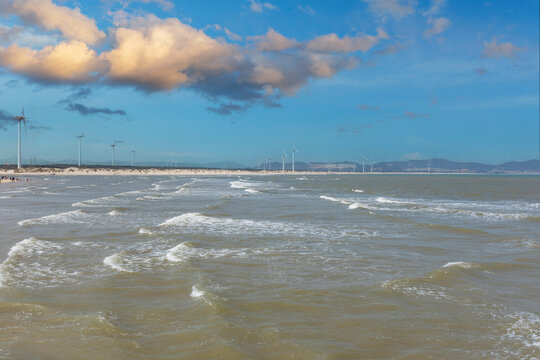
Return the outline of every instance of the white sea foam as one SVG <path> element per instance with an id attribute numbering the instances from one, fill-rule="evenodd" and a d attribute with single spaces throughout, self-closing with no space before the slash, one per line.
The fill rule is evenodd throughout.
<path id="1" fill-rule="evenodd" d="M 378 208 L 362 203 L 347 199 L 341 199 L 323 195 L 321 195 L 320 198 L 326 200 L 334 202 L 338 202 L 344 205 L 347 205 L 349 210 L 350 208 L 351 210 L 360 208 L 370 210 L 379 210 Z"/>
<path id="2" fill-rule="evenodd" d="M 455 267 L 459 267 L 467 269 L 474 267 L 474 264 L 467 262 L 458 261 L 456 262 L 449 262 L 442 267 L 444 268 Z"/>
<path id="3" fill-rule="evenodd" d="M 107 215 L 112 216 L 116 216 L 121 215 L 121 212 L 117 210 L 112 210 L 112 211 L 107 214 Z"/>
<path id="4" fill-rule="evenodd" d="M 260 193 L 260 191 L 254 189 L 248 188 L 244 189 L 245 192 L 252 193 Z"/>
<path id="5" fill-rule="evenodd" d="M 124 263 L 123 259 L 120 253 L 116 253 L 112 255 L 107 257 L 103 260 L 103 263 L 113 269 L 122 272 L 133 272 L 125 266 Z"/>
<path id="6" fill-rule="evenodd" d="M 142 234 L 151 235 L 152 233 L 152 231 L 144 227 L 141 227 L 138 232 L 140 233 L 138 234 Z"/>
<path id="7" fill-rule="evenodd" d="M 57 255 L 64 247 L 62 244 L 40 240 L 32 237 L 23 240 L 12 246 L 7 257 L 0 266 L 0 285 L 12 284 L 16 286 L 50 286 L 62 282 L 68 281 L 76 275 L 78 271 L 69 271 L 65 268 L 52 266 L 51 261 L 51 256 Z"/>
<path id="8" fill-rule="evenodd" d="M 72 211 L 55 214 L 44 216 L 39 218 L 29 219 L 18 222 L 19 226 L 44 225 L 50 224 L 69 223 L 84 223 L 88 219 L 89 215 L 79 210 Z"/>
<path id="9" fill-rule="evenodd" d="M 166 229 L 171 227 L 175 229 L 181 228 L 183 232 L 188 232 L 229 235 L 229 234 L 253 236 L 255 234 L 261 234 L 277 236 L 300 237 L 316 237 L 335 238 L 343 236 L 352 237 L 367 237 L 372 236 L 366 232 L 356 232 L 356 235 L 346 231 L 338 231 L 311 224 L 287 222 L 281 222 L 240 219 L 207 216 L 200 213 L 187 213 L 182 215 L 171 218 L 161 223 L 159 226 Z"/>
<path id="10" fill-rule="evenodd" d="M 363 193 L 364 191 L 365 190 L 358 189 L 354 189 L 351 191 L 358 193 Z"/>
<path id="11" fill-rule="evenodd" d="M 251 249 L 247 248 L 233 249 L 206 249 L 193 247 L 189 242 L 184 242 L 168 250 L 165 255 L 165 259 L 171 262 L 183 262 L 193 258 L 200 258 L 207 259 L 228 257 L 243 258 L 258 254 L 263 254 L 271 251 L 267 249 Z"/>
<path id="12" fill-rule="evenodd" d="M 240 180 L 242 179 L 239 180 L 230 182 L 230 186 L 231 188 L 242 189 L 257 187 L 261 186 L 262 184 L 263 183 L 255 182 L 251 182 L 244 180 Z"/>
<path id="13" fill-rule="evenodd" d="M 196 298 L 203 297 L 205 295 L 205 291 L 201 290 L 195 285 L 192 286 L 192 291 L 190 295 L 192 298 Z"/>
<path id="14" fill-rule="evenodd" d="M 99 207 L 110 206 L 111 202 L 112 202 L 117 199 L 112 196 L 106 196 L 104 197 L 96 198 L 74 203 L 71 205 L 74 207 Z"/>
<path id="15" fill-rule="evenodd" d="M 511 324 L 503 338 L 514 340 L 524 345 L 528 348 L 536 348 L 540 349 L 540 318 L 535 314 L 527 312 L 519 312 L 506 317 L 510 320 Z"/>

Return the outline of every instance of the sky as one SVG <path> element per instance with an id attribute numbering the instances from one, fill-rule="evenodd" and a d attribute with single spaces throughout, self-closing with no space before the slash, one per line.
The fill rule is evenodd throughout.
<path id="1" fill-rule="evenodd" d="M 22 135 L 22 160 L 27 163 L 31 157 L 51 161 L 76 160 L 79 134 L 83 133 L 83 161 L 111 161 L 111 144 L 116 143 L 116 161 L 130 161 L 134 149 L 136 161 L 158 161 L 212 163 L 226 160 L 252 166 L 269 158 L 279 162 L 284 151 L 290 159 L 292 146 L 297 147 L 296 161 L 387 161 L 436 158 L 493 163 L 534 159 L 539 157 L 539 0 L 453 0 L 225 0 L 175 1 L 169 0 L 0 0 L 0 162 L 15 162 L 17 151 L 17 124 L 12 118 L 24 109 L 28 121 Z"/>

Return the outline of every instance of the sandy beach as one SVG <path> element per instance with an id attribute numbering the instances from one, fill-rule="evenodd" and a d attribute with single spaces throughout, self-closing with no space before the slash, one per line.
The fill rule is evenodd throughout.
<path id="1" fill-rule="evenodd" d="M 47 167 L 26 167 L 20 170 L 14 169 L 0 169 L 0 176 L 19 176 L 42 175 L 97 175 L 101 176 L 106 175 L 154 175 L 158 176 L 165 175 L 177 175 L 181 176 L 202 175 L 232 176 L 251 175 L 277 175 L 281 174 L 286 175 L 296 174 L 311 175 L 320 175 L 329 174 L 326 172 L 300 171 L 293 172 L 289 171 L 282 172 L 274 170 L 270 171 L 262 170 L 244 170 L 212 169 L 171 169 L 149 168 L 101 168 L 69 167 L 65 168 Z M 360 174 L 362 173 L 343 172 L 339 174 Z"/>

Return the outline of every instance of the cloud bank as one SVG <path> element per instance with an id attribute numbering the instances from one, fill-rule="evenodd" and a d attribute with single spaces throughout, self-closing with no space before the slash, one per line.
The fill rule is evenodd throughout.
<path id="1" fill-rule="evenodd" d="M 98 28 L 95 21 L 81 13 L 80 9 L 57 5 L 50 0 L 0 0 L 0 9 L 8 14 L 17 16 L 25 26 L 41 29 L 60 38 L 55 43 L 39 47 L 22 46 L 13 41 L 10 45 L 0 46 L 0 66 L 34 81 L 46 84 L 106 84 L 112 86 L 131 86 L 147 92 L 168 91 L 180 88 L 193 89 L 217 104 L 208 110 L 227 115 L 257 103 L 276 108 L 280 97 L 293 95 L 313 79 L 328 78 L 341 71 L 358 66 L 362 62 L 358 55 L 368 51 L 390 36 L 380 27 L 375 35 L 342 36 L 332 33 L 301 42 L 286 37 L 271 28 L 266 34 L 247 38 L 246 45 L 228 42 L 222 37 L 214 38 L 176 18 L 161 19 L 151 14 L 133 16 L 121 9 L 113 14 L 113 26 L 105 33 Z M 21 28 L 15 26 L 11 28 L 1 27 L 0 36 L 11 40 Z M 250 1 L 252 11 L 277 9 L 272 4 Z M 90 113 L 76 103 L 72 100 L 70 109 L 85 114 Z M 225 28 L 227 36 L 237 42 L 243 39 Z M 218 24 L 215 29 L 222 29 Z"/>

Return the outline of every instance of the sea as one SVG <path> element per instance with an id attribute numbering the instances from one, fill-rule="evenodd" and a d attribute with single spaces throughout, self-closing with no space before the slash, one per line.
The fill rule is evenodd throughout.
<path id="1" fill-rule="evenodd" d="M 30 182 L 0 184 L 0 359 L 414 359 L 540 359 L 540 176 L 320 174 L 295 174 L 285 175 L 199 176 L 33 176 Z"/>

